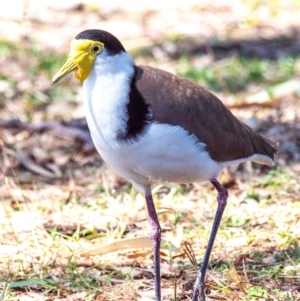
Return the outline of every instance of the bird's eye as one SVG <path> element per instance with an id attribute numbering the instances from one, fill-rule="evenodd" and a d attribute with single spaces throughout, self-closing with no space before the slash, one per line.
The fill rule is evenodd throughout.
<path id="1" fill-rule="evenodd" d="M 101 48 L 100 47 L 99 45 L 94 45 L 94 47 L 93 45 L 91 49 L 92 51 L 92 52 L 97 54 L 100 53 Z"/>

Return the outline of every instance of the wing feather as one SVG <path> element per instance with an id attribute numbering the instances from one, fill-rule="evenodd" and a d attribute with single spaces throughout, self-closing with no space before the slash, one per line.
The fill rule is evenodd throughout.
<path id="1" fill-rule="evenodd" d="M 137 66 L 136 81 L 137 88 L 146 102 L 150 105 L 153 115 L 153 119 L 158 122 L 181 126 L 198 138 L 198 140 L 206 144 L 207 150 L 213 160 L 220 162 L 230 161 L 249 157 L 255 154 L 268 155 L 273 161 L 276 150 L 276 143 L 269 139 L 261 136 L 236 118 L 215 95 L 198 85 L 187 79 L 176 76 L 168 72 L 148 66 Z"/>

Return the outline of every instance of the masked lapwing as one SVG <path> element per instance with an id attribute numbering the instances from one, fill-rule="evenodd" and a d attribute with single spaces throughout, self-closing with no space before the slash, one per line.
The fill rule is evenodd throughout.
<path id="1" fill-rule="evenodd" d="M 70 43 L 71 50 L 66 63 L 53 78 L 53 85 L 71 72 L 83 85 L 83 90 L 86 118 L 94 144 L 102 158 L 112 169 L 135 185 L 138 191 L 144 194 L 149 215 L 154 252 L 154 276 L 156 301 L 161 301 L 160 270 L 160 253 L 161 231 L 151 192 L 151 186 L 156 183 L 170 182 L 187 183 L 209 180 L 218 192 L 217 199 L 218 204 L 205 255 L 195 283 L 192 300 L 205 299 L 204 293 L 205 275 L 214 242 L 227 201 L 228 192 L 217 180 L 218 173 L 230 165 L 251 160 L 262 164 L 273 165 L 276 151 L 276 143 L 258 134 L 235 117 L 216 96 L 189 80 L 156 68 L 136 65 L 119 40 L 109 32 L 95 29 L 81 32 Z"/>

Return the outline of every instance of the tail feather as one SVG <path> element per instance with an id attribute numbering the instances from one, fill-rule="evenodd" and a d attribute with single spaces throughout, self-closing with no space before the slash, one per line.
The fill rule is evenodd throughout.
<path id="1" fill-rule="evenodd" d="M 277 147 L 279 146 L 279 142 L 272 140 L 262 135 L 260 135 L 265 141 L 266 142 L 274 148 L 274 152 L 277 153 L 278 153 L 278 151 Z"/>

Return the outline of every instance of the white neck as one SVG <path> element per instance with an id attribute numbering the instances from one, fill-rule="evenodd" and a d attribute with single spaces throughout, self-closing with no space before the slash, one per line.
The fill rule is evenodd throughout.
<path id="1" fill-rule="evenodd" d="M 101 145 L 105 147 L 117 140 L 119 135 L 125 134 L 126 128 L 126 124 L 128 119 L 126 107 L 129 101 L 128 94 L 132 77 L 134 74 L 134 63 L 130 55 L 125 52 L 112 56 L 108 55 L 104 50 L 101 54 L 96 57 L 93 67 L 89 76 L 84 82 L 83 86 L 85 107 L 87 120 L 93 140 L 97 139 L 97 145 L 101 141 Z"/>

